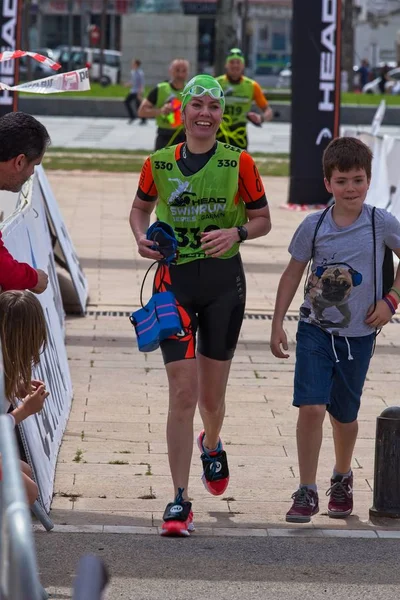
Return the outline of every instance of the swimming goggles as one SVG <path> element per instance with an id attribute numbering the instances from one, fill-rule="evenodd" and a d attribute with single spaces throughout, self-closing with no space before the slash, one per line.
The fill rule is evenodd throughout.
<path id="1" fill-rule="evenodd" d="M 236 56 L 242 58 L 244 58 L 244 55 L 241 49 L 237 48 L 233 48 L 229 50 L 228 55 L 229 56 L 231 57 Z"/>
<path id="2" fill-rule="evenodd" d="M 220 100 L 225 96 L 222 89 L 218 87 L 210 88 L 206 88 L 201 85 L 197 84 L 189 88 L 185 94 L 185 95 L 196 97 L 201 97 L 207 94 L 211 96 L 213 99 Z"/>

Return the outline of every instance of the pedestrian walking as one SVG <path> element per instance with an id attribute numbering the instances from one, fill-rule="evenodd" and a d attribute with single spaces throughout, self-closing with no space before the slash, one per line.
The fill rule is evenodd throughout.
<path id="1" fill-rule="evenodd" d="M 128 123 L 131 124 L 137 118 L 137 114 L 143 97 L 145 85 L 144 74 L 141 65 L 141 61 L 135 58 L 132 62 L 132 68 L 130 74 L 130 82 L 126 85 L 130 87 L 130 91 L 124 101 L 129 117 Z M 140 125 L 146 124 L 146 119 L 141 117 Z M 136 108 L 134 112 L 132 108 L 132 102 Z"/>
<path id="2" fill-rule="evenodd" d="M 362 91 L 365 85 L 368 83 L 370 75 L 370 69 L 369 62 L 367 59 L 363 59 L 360 66 L 358 70 L 359 81 L 359 85 L 360 91 Z"/>
<path id="3" fill-rule="evenodd" d="M 379 80 L 378 85 L 380 93 L 383 95 L 385 94 L 387 90 L 386 87 L 389 80 L 390 82 L 390 78 L 388 74 L 390 69 L 386 63 L 380 70 L 379 76 Z"/>

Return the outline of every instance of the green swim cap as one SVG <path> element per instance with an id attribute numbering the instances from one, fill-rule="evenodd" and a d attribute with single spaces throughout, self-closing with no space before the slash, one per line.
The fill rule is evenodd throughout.
<path id="1" fill-rule="evenodd" d="M 225 107 L 225 100 L 223 90 L 217 80 L 210 75 L 206 74 L 201 74 L 194 77 L 186 84 L 182 93 L 182 105 L 181 109 L 184 110 L 185 107 L 190 100 L 196 97 L 200 97 L 207 94 L 214 99 L 219 101 L 223 111 Z"/>
<path id="2" fill-rule="evenodd" d="M 231 60 L 235 59 L 240 60 L 244 65 L 245 63 L 245 59 L 242 50 L 238 48 L 232 48 L 231 50 L 230 48 L 228 55 L 226 59 L 226 63 L 227 63 Z"/>

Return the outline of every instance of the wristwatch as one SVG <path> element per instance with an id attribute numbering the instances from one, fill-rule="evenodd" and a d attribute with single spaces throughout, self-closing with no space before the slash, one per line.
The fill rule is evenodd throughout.
<path id="1" fill-rule="evenodd" d="M 248 235 L 248 230 L 243 226 L 238 226 L 237 229 L 239 237 L 239 243 L 241 243 L 245 241 L 247 239 Z"/>

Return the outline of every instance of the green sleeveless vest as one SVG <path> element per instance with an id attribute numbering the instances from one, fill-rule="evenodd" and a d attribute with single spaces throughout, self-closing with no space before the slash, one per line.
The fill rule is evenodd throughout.
<path id="1" fill-rule="evenodd" d="M 252 106 L 254 91 L 253 84 L 253 80 L 247 77 L 242 77 L 241 81 L 236 84 L 232 84 L 225 75 L 217 78 L 225 94 L 225 102 L 224 121 L 228 127 L 247 123 L 247 113 L 250 112 Z"/>
<path id="2" fill-rule="evenodd" d="M 169 82 L 163 82 L 157 85 L 157 101 L 156 108 L 160 108 L 169 100 L 177 104 L 177 113 L 172 113 L 169 115 L 160 115 L 156 117 L 156 122 L 158 127 L 164 129 L 169 129 L 173 130 L 180 126 L 181 126 L 180 106 L 181 102 L 181 95 L 183 90 L 179 91 L 172 88 Z"/>
<path id="3" fill-rule="evenodd" d="M 175 147 L 162 149 L 151 155 L 152 174 L 158 193 L 158 201 L 156 213 L 158 219 L 167 223 L 174 229 L 178 242 L 179 254 L 177 264 L 181 264 L 202 258 L 207 258 L 201 247 L 201 232 L 243 225 L 246 221 L 246 211 L 244 202 L 239 198 L 237 205 L 235 201 L 238 190 L 240 149 L 217 142 L 216 151 L 207 164 L 197 173 L 187 177 L 182 174 L 175 159 Z M 237 254 L 239 250 L 238 242 L 220 258 L 229 258 Z"/>

